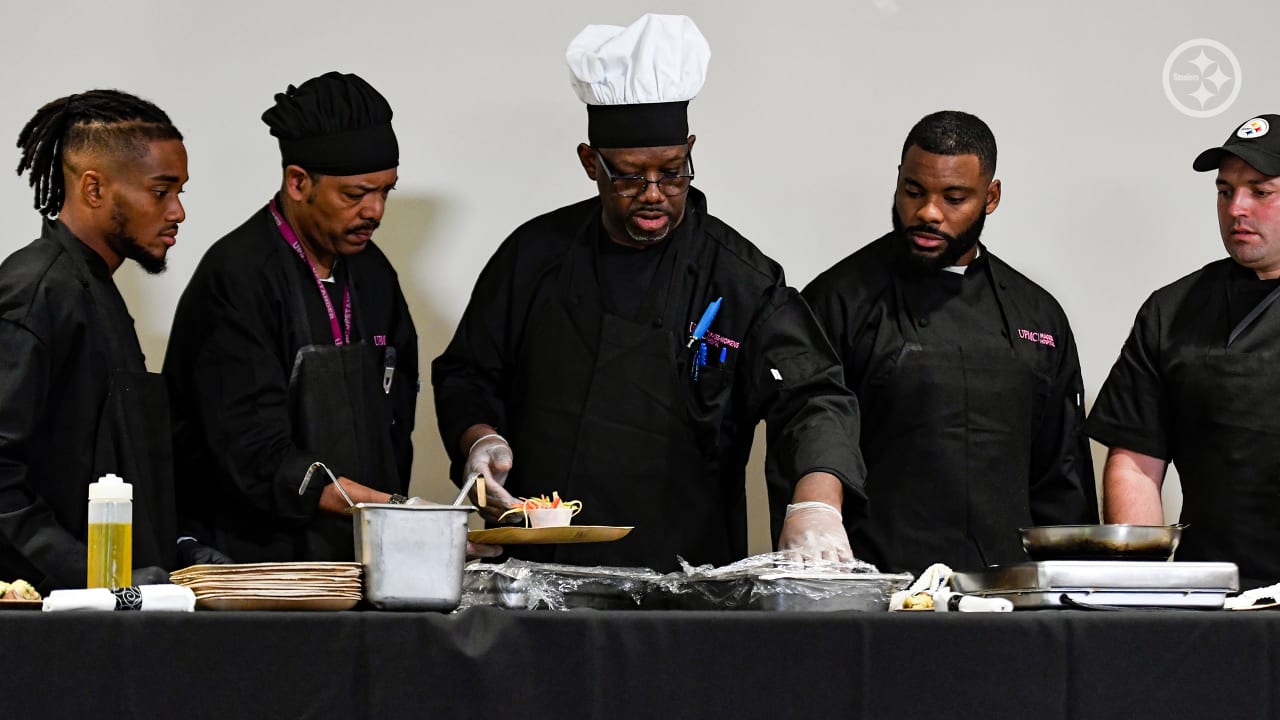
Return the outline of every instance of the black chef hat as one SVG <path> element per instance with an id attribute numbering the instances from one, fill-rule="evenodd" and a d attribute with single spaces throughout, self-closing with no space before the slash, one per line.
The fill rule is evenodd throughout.
<path id="1" fill-rule="evenodd" d="M 1233 155 L 1240 158 L 1262 174 L 1269 176 L 1280 176 L 1280 115 L 1269 114 L 1255 117 L 1240 125 L 1224 143 L 1221 147 L 1213 148 L 1204 151 L 1193 161 L 1193 169 L 1203 172 L 1218 169 L 1224 156 Z"/>
<path id="2" fill-rule="evenodd" d="M 271 134 L 279 139 L 283 166 L 296 165 L 316 174 L 347 176 L 381 171 L 398 167 L 398 144 L 391 123 L 393 112 L 387 100 L 371 85 L 357 75 L 329 72 L 275 95 L 275 105 L 263 112 L 262 121 L 269 126 Z"/>

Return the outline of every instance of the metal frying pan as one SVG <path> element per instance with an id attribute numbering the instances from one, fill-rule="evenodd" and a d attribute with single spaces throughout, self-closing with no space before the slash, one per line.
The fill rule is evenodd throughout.
<path id="1" fill-rule="evenodd" d="M 1112 559 L 1137 560 L 1169 560 L 1180 542 L 1183 524 L 1164 526 L 1121 524 L 1103 524 L 1099 525 L 1072 525 L 1031 527 L 1020 529 L 1023 546 L 1028 556 L 1034 561 L 1055 560 L 1089 560 Z"/>

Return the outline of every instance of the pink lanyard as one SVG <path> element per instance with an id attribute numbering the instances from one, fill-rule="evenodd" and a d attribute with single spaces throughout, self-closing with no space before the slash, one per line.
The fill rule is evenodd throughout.
<path id="1" fill-rule="evenodd" d="M 340 327 L 335 309 L 323 282 L 314 266 L 308 258 L 296 234 L 276 207 L 275 200 L 271 199 L 268 207 L 285 242 L 290 245 L 311 271 L 327 311 L 335 345 L 340 346 L 350 343 L 350 329 L 352 322 L 352 307 L 349 286 L 344 286 L 343 297 L 343 323 Z"/>

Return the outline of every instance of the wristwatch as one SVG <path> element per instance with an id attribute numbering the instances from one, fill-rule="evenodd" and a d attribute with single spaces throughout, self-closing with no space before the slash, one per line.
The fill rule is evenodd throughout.
<path id="1" fill-rule="evenodd" d="M 388 501 L 389 504 L 404 504 L 408 499 L 405 495 L 397 493 L 392 493 Z"/>

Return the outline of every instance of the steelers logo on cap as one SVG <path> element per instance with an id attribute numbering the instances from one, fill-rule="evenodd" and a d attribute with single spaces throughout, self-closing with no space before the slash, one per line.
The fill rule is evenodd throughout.
<path id="1" fill-rule="evenodd" d="M 1264 118 L 1255 118 L 1245 122 L 1237 131 L 1237 136 L 1246 139 L 1251 139 L 1263 136 L 1269 131 L 1269 123 Z"/>

